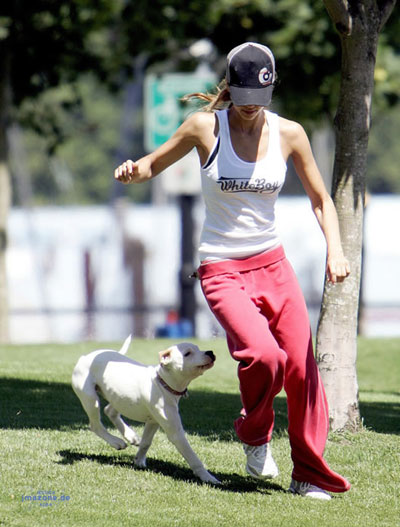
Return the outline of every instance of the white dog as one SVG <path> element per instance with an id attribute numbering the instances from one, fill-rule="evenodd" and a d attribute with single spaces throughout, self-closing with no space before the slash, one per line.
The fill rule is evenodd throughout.
<path id="1" fill-rule="evenodd" d="M 103 410 L 128 443 L 140 446 L 134 461 L 137 467 L 146 467 L 146 454 L 159 427 L 163 428 L 168 437 L 185 459 L 194 473 L 204 482 L 216 484 L 221 483 L 208 472 L 187 441 L 179 414 L 178 405 L 181 396 L 186 395 L 188 383 L 214 365 L 215 357 L 212 351 L 200 351 L 197 346 L 189 343 L 182 343 L 159 353 L 160 361 L 159 366 L 145 366 L 124 356 L 130 345 L 131 338 L 129 335 L 119 352 L 111 350 L 99 350 L 81 357 L 75 366 L 72 377 L 72 386 L 89 418 L 90 429 L 116 449 L 123 449 L 128 446 L 122 439 L 109 433 L 101 422 L 98 392 L 110 403 Z M 142 439 L 121 419 L 121 414 L 135 421 L 145 423 Z"/>

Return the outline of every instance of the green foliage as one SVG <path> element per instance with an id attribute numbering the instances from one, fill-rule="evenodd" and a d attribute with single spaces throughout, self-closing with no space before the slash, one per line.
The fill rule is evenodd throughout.
<path id="1" fill-rule="evenodd" d="M 120 135 L 123 100 L 116 92 L 132 80 L 134 60 L 141 56 L 147 68 L 157 66 L 157 71 L 193 71 L 198 64 L 188 51 L 189 45 L 202 38 L 207 38 L 214 44 L 216 52 L 209 57 L 211 66 L 222 79 L 224 72 L 224 56 L 229 49 L 245 40 L 259 41 L 271 46 L 276 57 L 279 83 L 275 91 L 275 103 L 282 115 L 300 121 L 309 131 L 327 117 L 332 121 L 336 107 L 340 77 L 340 42 L 321 0 L 152 0 L 70 0 L 25 2 L 14 0 L 0 5 L 0 83 L 6 82 L 5 73 L 9 69 L 13 103 L 13 118 L 42 137 L 28 137 L 29 163 L 36 202 L 66 203 L 70 202 L 97 203 L 107 201 L 112 193 L 112 170 L 118 159 L 117 152 L 123 140 Z M 381 36 L 376 71 L 375 107 L 384 112 L 398 101 L 400 91 L 399 18 L 393 15 L 387 23 Z M 141 155 L 143 148 L 138 136 L 142 127 L 142 115 L 135 118 L 136 139 L 132 149 L 124 148 L 132 156 Z M 136 187 L 123 190 L 139 201 L 149 196 L 149 187 Z M 384 182 L 374 185 L 379 188 L 398 189 L 391 175 L 383 174 Z M 95 78 L 112 90 L 109 95 L 95 83 Z M 65 167 L 62 171 L 52 170 L 54 166 Z"/>
<path id="2" fill-rule="evenodd" d="M 122 71 L 131 76 L 133 58 L 142 53 L 146 54 L 149 64 L 173 55 L 193 65 L 193 61 L 185 51 L 188 45 L 201 38 L 209 38 L 222 56 L 233 46 L 245 40 L 258 40 L 271 46 L 276 56 L 282 89 L 279 94 L 290 116 L 315 120 L 321 112 L 333 113 L 335 107 L 340 66 L 340 47 L 338 38 L 321 0 L 281 0 L 277 2 L 270 0 L 154 0 L 150 3 L 146 0 L 127 1 L 117 0 L 79 0 L 52 2 L 40 0 L 30 3 L 17 1 L 2 4 L 0 12 L 0 38 L 4 49 L 12 54 L 12 83 L 14 99 L 17 104 L 27 96 L 40 93 L 49 87 L 74 80 L 84 71 L 91 71 L 115 85 L 123 80 Z M 399 69 L 398 47 L 399 23 L 394 15 L 389 20 L 384 30 L 378 67 L 385 72 L 385 97 L 398 98 L 398 80 L 394 83 L 392 78 Z M 222 76 L 223 70 L 218 59 L 216 65 Z"/>
<path id="3" fill-rule="evenodd" d="M 57 1 L 39 0 L 32 2 L 25 2 L 21 0 L 11 2 L 3 2 L 0 9 L 1 25 L 0 38 L 1 50 L 4 55 L 9 57 L 11 84 L 13 100 L 17 106 L 26 97 L 38 95 L 48 88 L 56 86 L 64 82 L 74 81 L 82 71 L 92 71 L 103 77 L 113 67 L 110 59 L 110 46 L 112 33 L 121 11 L 122 0 L 61 0 Z M 94 43 L 99 40 L 100 35 L 102 44 L 96 47 Z"/>
<path id="4" fill-rule="evenodd" d="M 161 62 L 170 56 L 175 56 L 175 65 L 182 69 L 195 67 L 186 50 L 188 45 L 201 38 L 208 38 L 215 46 L 218 52 L 216 57 L 210 59 L 220 76 L 224 75 L 224 56 L 234 46 L 246 40 L 255 40 L 269 45 L 273 50 L 277 60 L 277 67 L 280 83 L 276 90 L 280 105 L 288 117 L 300 120 L 308 126 L 315 125 L 328 114 L 332 119 L 336 108 L 340 75 L 340 42 L 321 0 L 302 1 L 294 0 L 221 0 L 217 2 L 210 0 L 154 0 L 150 5 L 144 0 L 128 3 L 123 14 L 121 34 L 131 35 L 132 30 L 136 38 L 128 38 L 124 45 L 132 57 L 143 51 L 148 55 L 148 63 Z M 393 15 L 384 28 L 380 54 L 378 58 L 378 67 L 386 76 L 385 87 L 377 91 L 377 97 L 393 104 L 399 97 L 399 84 L 395 79 L 400 67 L 400 59 L 398 55 L 398 35 L 399 23 Z M 386 60 L 391 52 L 393 61 Z"/>
<path id="5" fill-rule="evenodd" d="M 91 75 L 87 75 L 74 85 L 68 84 L 47 91 L 38 97 L 26 99 L 19 109 L 25 122 L 30 122 L 31 126 L 26 126 L 23 136 L 23 147 L 26 151 L 27 170 L 21 175 L 32 188 L 33 204 L 90 204 L 103 203 L 110 200 L 113 192 L 113 171 L 118 161 L 117 153 L 123 140 L 121 126 L 124 108 L 124 100 L 123 93 L 111 93 Z M 123 187 L 128 196 L 137 201 L 148 200 L 149 185 Z M 21 204 L 22 198 L 18 192 L 17 172 L 12 159 L 11 167 L 15 184 L 14 203 Z M 132 127 L 141 130 L 141 123 L 132 123 Z M 74 98 L 79 99 L 79 105 L 74 104 Z M 67 103 L 72 99 L 72 104 Z"/>
<path id="6" fill-rule="evenodd" d="M 400 417 L 398 380 L 400 373 L 399 339 L 360 339 L 358 359 L 361 409 L 365 427 L 360 433 L 330 434 L 325 456 L 331 466 L 348 477 L 353 488 L 345 495 L 337 495 L 327 504 L 291 495 L 287 491 L 292 467 L 287 429 L 285 399 L 280 395 L 276 400 L 276 428 L 273 439 L 273 453 L 280 470 L 279 477 L 271 482 L 258 482 L 246 476 L 243 450 L 234 433 L 232 423 L 240 408 L 236 369 L 223 340 L 198 342 L 205 349 L 213 349 L 218 357 L 214 368 L 195 380 L 189 389 L 189 398 L 180 402 L 182 420 L 191 445 L 207 466 L 223 483 L 219 488 L 199 483 L 163 432 L 157 433 L 148 455 L 148 469 L 136 470 L 131 463 L 137 449 L 133 447 L 117 452 L 87 429 L 87 419 L 70 385 L 70 376 L 77 357 L 98 347 L 109 347 L 109 343 L 80 343 L 72 345 L 27 345 L 0 347 L 2 374 L 0 386 L 0 446 L 2 454 L 2 483 L 0 491 L 0 524 L 16 527 L 34 525 L 38 527 L 83 527 L 94 525 L 111 527 L 123 525 L 150 527 L 216 527 L 258 527 L 267 524 L 272 527 L 297 527 L 322 526 L 363 527 L 367 524 L 391 527 L 398 525 L 398 464 Z M 155 364 L 159 350 L 165 348 L 170 342 L 157 340 L 135 340 L 128 355 L 146 364 Z M 71 498 L 52 507 L 43 507 L 23 501 L 23 496 L 35 494 L 41 490 L 54 492 L 59 498 L 62 493 Z M 141 426 L 134 425 L 141 433 Z"/>

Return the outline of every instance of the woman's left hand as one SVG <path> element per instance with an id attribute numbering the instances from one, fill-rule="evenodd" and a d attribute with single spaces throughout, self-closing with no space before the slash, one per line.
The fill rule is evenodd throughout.
<path id="1" fill-rule="evenodd" d="M 327 265 L 327 272 L 328 280 L 332 283 L 336 283 L 343 282 L 346 277 L 350 274 L 350 265 L 347 259 L 343 256 L 328 256 Z"/>

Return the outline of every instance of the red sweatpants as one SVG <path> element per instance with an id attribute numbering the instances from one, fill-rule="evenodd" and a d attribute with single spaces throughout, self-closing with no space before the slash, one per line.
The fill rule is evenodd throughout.
<path id="1" fill-rule="evenodd" d="M 229 350 L 233 358 L 239 362 L 238 373 L 243 410 L 242 415 L 235 422 L 236 433 L 242 442 L 252 445 L 261 445 L 271 440 L 274 423 L 273 399 L 284 387 L 287 396 L 288 418 L 289 423 L 288 430 L 294 466 L 292 476 L 295 480 L 309 482 L 331 492 L 345 492 L 351 487 L 348 481 L 330 469 L 323 457 L 329 426 L 328 407 L 324 389 L 314 356 L 308 315 L 303 295 L 293 270 L 285 255 L 283 248 L 278 248 L 246 259 L 221 261 L 201 265 L 198 270 L 204 294 L 211 309 L 226 332 Z"/>

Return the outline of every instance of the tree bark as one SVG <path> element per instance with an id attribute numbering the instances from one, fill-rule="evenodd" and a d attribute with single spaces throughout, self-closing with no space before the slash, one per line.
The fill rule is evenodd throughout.
<path id="1" fill-rule="evenodd" d="M 7 280 L 6 265 L 7 233 L 7 223 L 11 199 L 11 186 L 8 165 L 7 131 L 9 124 L 9 115 L 11 99 L 10 92 L 9 69 L 8 53 L 0 53 L 0 343 L 8 342 L 9 338 L 9 323 Z"/>
<path id="2" fill-rule="evenodd" d="M 351 266 L 351 274 L 343 283 L 332 285 L 326 280 L 317 333 L 316 354 L 319 367 L 326 391 L 330 410 L 330 423 L 332 431 L 347 428 L 355 430 L 359 427 L 358 385 L 356 369 L 358 312 L 360 287 L 366 164 L 375 63 L 379 34 L 384 21 L 388 18 L 387 4 L 391 3 L 393 8 L 396 0 L 381 3 L 380 7 L 372 0 L 347 2 L 339 0 L 325 0 L 326 7 L 340 36 L 342 51 L 341 84 L 337 111 L 334 123 L 336 143 L 332 193 L 339 219 L 343 248 Z"/>

